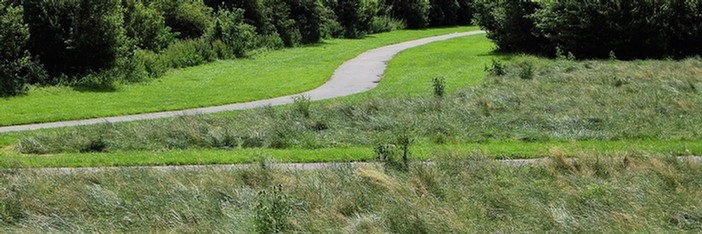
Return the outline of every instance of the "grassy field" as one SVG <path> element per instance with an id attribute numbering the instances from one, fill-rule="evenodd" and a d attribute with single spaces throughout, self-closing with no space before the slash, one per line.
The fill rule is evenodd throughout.
<path id="1" fill-rule="evenodd" d="M 434 155 L 435 165 L 410 164 L 406 169 L 393 167 L 343 167 L 339 169 L 316 171 L 290 171 L 275 169 L 264 161 L 260 167 L 236 171 L 203 170 L 161 171 L 145 169 L 124 169 L 116 171 L 61 174 L 27 170 L 2 170 L 0 174 L 0 232 L 149 232 L 300 233 L 456 233 L 513 232 L 604 233 L 643 232 L 665 233 L 678 232 L 699 232 L 702 227 L 702 214 L 697 207 L 702 206 L 701 187 L 702 169 L 697 162 L 682 162 L 666 156 L 579 157 L 576 164 L 555 156 L 551 163 L 516 167 L 506 167 L 479 154 L 466 155 L 444 151 Z"/>
<path id="2" fill-rule="evenodd" d="M 403 140 L 411 141 L 412 157 L 426 159 L 435 149 L 452 148 L 466 153 L 478 151 L 492 157 L 525 158 L 549 156 L 552 150 L 563 151 L 568 156 L 632 153 L 639 154 L 699 155 L 702 131 L 694 124 L 702 121 L 702 110 L 693 107 L 702 105 L 702 64 L 702 60 L 696 58 L 679 61 L 584 61 L 550 60 L 526 56 L 500 56 L 503 66 L 493 64 L 490 44 L 484 36 L 471 36 L 423 46 L 403 52 L 390 63 L 387 75 L 376 90 L 354 96 L 312 103 L 303 101 L 289 106 L 198 116 L 8 134 L 0 137 L 4 147 L 3 166 L 33 166 L 168 165 L 250 162 L 263 155 L 287 162 L 311 162 L 371 160 L 376 156 L 374 149 L 379 145 L 400 145 Z M 445 76 L 447 93 L 446 97 L 433 97 L 431 77 Z M 504 74 L 485 76 L 485 67 L 500 68 Z M 446 59 L 438 59 L 442 53 Z"/>
<path id="3" fill-rule="evenodd" d="M 120 115 L 190 108 L 250 101 L 298 93 L 316 88 L 328 80 L 335 69 L 344 62 L 369 49 L 419 38 L 464 31 L 477 30 L 476 26 L 413 31 L 409 30 L 375 34 L 361 40 L 334 39 L 310 46 L 266 52 L 247 59 L 220 61 L 200 66 L 170 71 L 163 77 L 151 82 L 140 84 L 121 85 L 117 90 L 99 91 L 76 90 L 70 87 L 53 87 L 33 88 L 28 95 L 4 99 L 0 99 L 0 126 Z"/>

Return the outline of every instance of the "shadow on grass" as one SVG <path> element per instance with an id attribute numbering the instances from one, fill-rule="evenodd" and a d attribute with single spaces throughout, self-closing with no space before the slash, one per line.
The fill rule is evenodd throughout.
<path id="1" fill-rule="evenodd" d="M 114 92 L 118 90 L 117 85 L 113 84 L 77 84 L 70 87 L 75 91 L 82 92 L 88 92 L 103 93 Z"/>

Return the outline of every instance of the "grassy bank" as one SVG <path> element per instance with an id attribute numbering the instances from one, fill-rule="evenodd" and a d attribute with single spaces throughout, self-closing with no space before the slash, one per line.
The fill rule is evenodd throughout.
<path id="1" fill-rule="evenodd" d="M 220 61 L 200 66 L 171 71 L 163 77 L 149 83 L 124 85 L 115 90 L 76 90 L 69 87 L 57 87 L 33 88 L 28 95 L 4 99 L 0 99 L 0 126 L 120 115 L 180 109 L 250 101 L 298 93 L 318 87 L 328 79 L 336 68 L 344 62 L 369 49 L 419 38 L 478 29 L 475 27 L 450 28 L 419 30 L 408 30 L 376 34 L 360 40 L 339 39 L 329 40 L 310 46 L 266 52 L 247 59 Z"/>
<path id="2" fill-rule="evenodd" d="M 273 169 L 265 162 L 262 167 L 237 171 L 189 170 L 167 172 L 141 169 L 125 169 L 115 172 L 56 174 L 35 171 L 7 170 L 0 172 L 0 184 L 7 189 L 0 190 L 0 230 L 4 232 L 220 232 L 243 233 L 274 231 L 289 232 L 375 233 L 488 232 L 698 232 L 702 227 L 702 221 L 700 189 L 702 171 L 697 163 L 679 161 L 670 157 L 645 157 L 633 155 L 622 157 L 580 157 L 576 165 L 563 161 L 519 167 L 505 167 L 478 154 L 465 157 L 450 153 L 436 154 L 439 161 L 434 166 L 412 165 L 406 170 L 378 167 L 352 168 L 318 171 L 286 171 Z"/>
<path id="3" fill-rule="evenodd" d="M 132 166 L 165 165 L 193 165 L 253 163 L 262 158 L 269 158 L 279 162 L 306 163 L 329 162 L 376 161 L 378 154 L 373 147 L 338 147 L 336 148 L 308 149 L 268 149 L 264 148 L 172 150 L 160 152 L 146 151 L 126 151 L 103 153 L 64 153 L 45 155 L 25 155 L 6 150 L 4 155 L 0 158 L 0 168 L 71 167 Z M 584 141 L 562 142 L 517 142 L 511 141 L 455 144 L 445 145 L 414 145 L 409 147 L 408 154 L 409 158 L 417 160 L 436 160 L 433 156 L 440 152 L 450 151 L 462 155 L 467 155 L 478 152 L 489 158 L 502 159 L 506 158 L 515 159 L 550 157 L 556 155 L 560 155 L 568 157 L 576 157 L 584 155 L 600 155 L 606 157 L 631 154 L 688 156 L 693 155 L 702 155 L 702 141 L 675 141 L 639 140 L 637 141 Z M 395 147 L 394 157 L 399 158 L 403 151 Z"/>

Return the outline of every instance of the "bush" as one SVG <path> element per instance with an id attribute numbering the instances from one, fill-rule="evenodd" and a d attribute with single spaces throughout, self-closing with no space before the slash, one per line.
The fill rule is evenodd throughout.
<path id="1" fill-rule="evenodd" d="M 535 20 L 531 17 L 540 7 L 538 3 L 530 0 L 477 0 L 474 5 L 477 12 L 475 20 L 480 27 L 488 31 L 486 36 L 497 44 L 499 50 L 506 52 L 515 52 L 542 53 L 547 46 L 547 41 L 536 32 Z M 552 54 L 551 50 L 545 53 Z"/>
<path id="2" fill-rule="evenodd" d="M 124 81 L 133 82 L 141 82 L 153 78 L 161 77 L 168 69 L 169 65 L 159 55 L 152 51 L 137 49 L 133 53 L 129 58 L 120 61 L 120 65 L 116 68 L 122 75 Z"/>
<path id="3" fill-rule="evenodd" d="M 265 0 L 264 4 L 270 7 L 271 11 L 270 18 L 285 46 L 292 47 L 304 44 L 317 43 L 321 38 L 321 33 L 320 29 L 322 22 L 322 8 L 317 1 L 311 0 Z"/>
<path id="4" fill-rule="evenodd" d="M 417 29 L 424 28 L 428 25 L 429 21 L 429 13 L 431 6 L 428 0 L 389 0 L 391 11 L 392 17 L 403 20 L 407 25 L 408 28 Z"/>
<path id="5" fill-rule="evenodd" d="M 165 19 L 165 24 L 170 27 L 173 31 L 177 33 L 178 37 L 184 39 L 188 39 L 197 38 L 205 34 L 206 31 L 212 23 L 212 8 L 205 5 L 202 1 L 196 0 L 158 0 L 154 2 L 154 6 L 162 13 Z"/>
<path id="6" fill-rule="evenodd" d="M 370 31 L 371 23 L 378 7 L 377 2 L 365 0 L 338 0 L 333 6 L 332 8 L 336 16 L 337 20 L 343 29 L 343 36 L 347 38 L 360 38 L 365 36 Z"/>
<path id="7" fill-rule="evenodd" d="M 255 28 L 248 24 L 244 23 L 243 10 L 239 9 L 230 10 L 220 9 L 216 15 L 216 21 L 209 38 L 213 43 L 217 43 L 218 39 L 224 46 L 217 56 L 224 59 L 235 57 L 242 57 L 256 45 L 256 35 Z"/>
<path id="8" fill-rule="evenodd" d="M 457 13 L 456 24 L 461 25 L 471 25 L 473 20 L 473 16 L 475 12 L 473 0 L 458 0 L 459 8 Z"/>
<path id="9" fill-rule="evenodd" d="M 445 26 L 456 25 L 458 20 L 458 13 L 460 6 L 457 0 L 430 0 L 431 4 L 431 9 L 429 15 L 429 21 L 431 26 Z"/>
<path id="10" fill-rule="evenodd" d="M 181 40 L 177 41 L 164 50 L 161 55 L 166 63 L 169 67 L 178 68 L 194 66 L 213 61 L 216 59 L 216 55 L 212 48 L 211 44 L 206 39 L 190 39 L 188 40 Z"/>
<path id="11" fill-rule="evenodd" d="M 158 51 L 168 46 L 175 39 L 175 35 L 171 34 L 171 29 L 165 25 L 165 19 L 156 9 L 144 5 L 142 0 L 123 0 L 122 4 L 124 15 L 124 25 L 126 36 L 132 40 L 136 47 L 147 50 Z"/>
<path id="12" fill-rule="evenodd" d="M 52 75 L 65 74 L 69 75 L 84 74 L 90 72 L 96 72 L 113 67 L 119 57 L 123 55 L 125 44 L 123 20 L 119 1 L 87 0 L 78 1 L 74 0 L 56 1 L 24 0 L 25 20 L 29 27 L 30 36 L 28 48 L 32 54 L 38 56 L 47 71 Z"/>
<path id="13" fill-rule="evenodd" d="M 25 48 L 29 35 L 28 27 L 24 24 L 22 18 L 23 10 L 22 6 L 12 7 L 8 1 L 2 0 L 0 3 L 0 97 L 12 96 L 24 93 L 26 92 L 26 85 L 28 81 L 23 71 L 23 67 L 27 66 L 30 61 L 29 55 Z"/>
<path id="14" fill-rule="evenodd" d="M 550 2 L 533 17 L 537 20 L 538 31 L 549 39 L 552 47 L 557 47 L 565 51 L 573 53 L 580 58 L 607 58 L 612 51 L 620 58 L 626 59 L 639 58 L 673 56 L 688 56 L 702 53 L 702 28 L 695 26 L 690 22 L 702 22 L 702 1 L 663 0 L 653 1 L 622 1 L 610 0 L 594 2 L 588 1 L 575 1 L 555 0 Z"/>
<path id="15" fill-rule="evenodd" d="M 396 19 L 385 15 L 380 16 L 375 16 L 372 21 L 370 26 L 369 33 L 375 33 L 388 32 L 392 31 L 405 29 L 407 27 L 404 21 Z"/>

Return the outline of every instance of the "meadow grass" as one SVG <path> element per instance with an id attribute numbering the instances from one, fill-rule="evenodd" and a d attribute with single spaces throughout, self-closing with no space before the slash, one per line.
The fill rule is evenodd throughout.
<path id="1" fill-rule="evenodd" d="M 262 158 L 272 159 L 278 162 L 289 163 L 350 162 L 377 161 L 378 154 L 374 151 L 374 147 L 338 147 L 336 148 L 306 149 L 278 149 L 256 148 L 220 149 L 199 149 L 156 151 L 122 151 L 101 153 L 97 152 L 87 153 L 62 153 L 42 155 L 22 154 L 6 149 L 0 159 L 0 168 L 82 167 L 125 166 L 235 164 L 255 163 Z M 605 157 L 630 154 L 669 155 L 681 156 L 702 155 L 702 141 L 670 141 L 648 140 L 632 140 L 628 141 L 584 141 L 562 142 L 526 142 L 500 141 L 477 143 L 449 144 L 435 144 L 413 145 L 409 146 L 409 158 L 415 160 L 437 160 L 431 157 L 439 152 L 451 151 L 458 154 L 465 155 L 477 152 L 487 157 L 498 159 L 524 159 L 550 157 L 556 154 L 568 157 L 576 157 L 582 155 L 601 155 Z"/>
<path id="2" fill-rule="evenodd" d="M 260 53 L 248 59 L 226 60 L 189 68 L 172 70 L 163 77 L 147 83 L 121 85 L 115 90 L 79 90 L 62 86 L 32 88 L 28 95 L 3 99 L 0 99 L 0 126 L 110 116 L 192 108 L 257 100 L 298 93 L 316 88 L 327 81 L 337 67 L 346 61 L 369 49 L 420 38 L 457 32 L 476 30 L 476 26 L 434 29 L 398 31 L 371 35 L 361 40 L 341 39 L 326 40 L 318 44 L 297 48 L 292 48 Z"/>
<path id="3" fill-rule="evenodd" d="M 699 232 L 702 228 L 702 214 L 696 207 L 702 206 L 700 194 L 702 171 L 697 161 L 683 161 L 664 156 L 625 155 L 620 157 L 580 156 L 575 162 L 556 158 L 546 163 L 521 166 L 505 166 L 479 153 L 466 155 L 445 150 L 434 155 L 437 163 L 428 165 L 412 161 L 406 169 L 400 170 L 382 166 L 352 167 L 314 171 L 292 171 L 276 168 L 265 159 L 259 167 L 237 170 L 185 170 L 119 169 L 114 171 L 61 173 L 21 169 L 0 171 L 0 230 L 6 232 L 193 232 L 248 233 L 272 230 L 294 233 L 399 233 L 554 232 L 563 233 L 602 232 L 609 233 L 632 232 Z"/>

